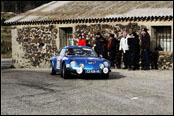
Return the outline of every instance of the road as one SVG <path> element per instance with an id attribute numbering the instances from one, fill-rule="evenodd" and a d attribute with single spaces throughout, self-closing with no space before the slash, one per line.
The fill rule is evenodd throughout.
<path id="1" fill-rule="evenodd" d="M 1 72 L 1 114 L 4 115 L 40 115 L 53 114 L 64 115 L 68 114 L 73 115 L 102 115 L 106 114 L 123 115 L 168 115 L 166 114 L 173 115 L 173 71 L 160 71 L 158 70 L 144 71 L 138 70 L 140 71 L 116 70 L 117 69 L 112 70 L 111 76 L 107 79 L 103 79 L 95 77 L 81 78 L 77 77 L 73 77 L 69 79 L 64 79 L 57 75 L 51 76 L 48 69 L 2 69 Z"/>

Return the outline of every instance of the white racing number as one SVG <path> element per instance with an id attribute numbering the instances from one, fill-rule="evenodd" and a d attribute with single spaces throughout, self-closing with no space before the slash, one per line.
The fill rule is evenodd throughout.
<path id="1" fill-rule="evenodd" d="M 60 69 L 60 61 L 62 57 L 63 56 L 58 56 L 57 61 L 56 68 L 59 69 Z"/>
<path id="2" fill-rule="evenodd" d="M 60 69 L 60 60 L 57 60 L 57 63 L 56 68 L 59 69 Z"/>

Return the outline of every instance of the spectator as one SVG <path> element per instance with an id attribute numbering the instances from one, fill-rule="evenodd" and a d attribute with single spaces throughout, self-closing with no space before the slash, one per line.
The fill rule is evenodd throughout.
<path id="1" fill-rule="evenodd" d="M 97 54 L 99 57 L 103 57 L 106 58 L 106 45 L 107 43 L 106 39 L 102 36 L 100 32 L 98 32 L 97 35 L 95 43 L 96 45 L 94 49 Z"/>
<path id="2" fill-rule="evenodd" d="M 109 41 L 107 47 L 107 49 L 109 53 L 109 57 L 108 57 L 111 62 L 111 67 L 112 69 L 115 68 L 115 62 L 114 64 L 115 59 L 116 49 L 116 39 L 114 38 L 114 34 L 110 34 Z"/>
<path id="3" fill-rule="evenodd" d="M 127 69 L 129 64 L 129 53 L 128 40 L 129 36 L 126 31 L 123 31 L 123 36 L 120 41 L 120 43 L 119 50 L 122 51 L 123 51 L 123 56 L 124 68 L 122 69 Z"/>
<path id="4" fill-rule="evenodd" d="M 139 62 L 138 58 L 139 60 L 138 56 L 139 50 L 140 49 L 139 44 L 139 39 L 137 34 L 135 33 L 137 32 L 134 32 L 132 33 L 130 38 L 128 38 L 129 52 L 129 57 L 130 59 L 129 64 L 129 68 L 130 70 L 134 70 L 138 68 L 138 64 L 140 64 L 136 61 L 138 60 Z"/>
<path id="5" fill-rule="evenodd" d="M 161 47 L 157 47 L 156 46 L 155 51 L 152 52 L 151 55 L 150 59 L 151 63 L 151 68 L 154 69 L 158 69 L 158 64 L 159 52 L 161 49 Z"/>
<path id="6" fill-rule="evenodd" d="M 141 52 L 142 58 L 143 68 L 141 69 L 145 70 L 149 70 L 150 68 L 150 61 L 149 56 L 150 42 L 150 36 L 148 32 L 147 33 L 147 28 L 143 28 L 145 29 L 142 29 L 141 44 Z"/>
<path id="7" fill-rule="evenodd" d="M 118 69 L 121 69 L 121 63 L 122 53 L 123 52 L 119 51 L 120 42 L 120 39 L 116 39 L 116 65 Z"/>
<path id="8" fill-rule="evenodd" d="M 79 38 L 78 46 L 86 46 L 86 42 L 84 38 L 83 39 L 81 34 L 80 33 L 78 40 Z"/>

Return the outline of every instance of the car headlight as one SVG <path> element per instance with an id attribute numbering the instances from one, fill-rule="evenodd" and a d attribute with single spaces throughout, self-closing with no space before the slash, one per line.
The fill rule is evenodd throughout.
<path id="1" fill-rule="evenodd" d="M 110 71 L 109 70 L 108 68 L 104 68 L 103 71 L 104 74 L 106 74 Z"/>
<path id="2" fill-rule="evenodd" d="M 79 74 L 82 74 L 83 73 L 83 69 L 80 67 L 81 68 L 77 68 L 76 72 Z"/>
<path id="3" fill-rule="evenodd" d="M 103 69 L 105 67 L 103 66 L 105 65 L 101 64 L 99 65 L 100 69 Z"/>
<path id="4" fill-rule="evenodd" d="M 109 63 L 106 61 L 103 63 L 105 67 L 109 67 Z"/>
<path id="5" fill-rule="evenodd" d="M 76 66 L 76 62 L 75 61 L 71 61 L 70 64 L 73 68 L 74 67 Z"/>
<path id="6" fill-rule="evenodd" d="M 84 64 L 80 64 L 79 67 L 84 68 L 85 67 Z"/>

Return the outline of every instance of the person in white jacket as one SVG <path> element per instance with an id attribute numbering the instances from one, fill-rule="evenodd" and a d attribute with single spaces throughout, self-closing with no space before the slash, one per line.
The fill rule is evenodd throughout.
<path id="1" fill-rule="evenodd" d="M 128 69 L 129 63 L 129 52 L 128 39 L 130 37 L 125 30 L 124 32 L 123 30 L 123 34 L 122 32 L 123 36 L 120 41 L 120 45 L 119 50 L 122 51 L 123 51 L 123 56 L 124 68 L 122 69 Z"/>

